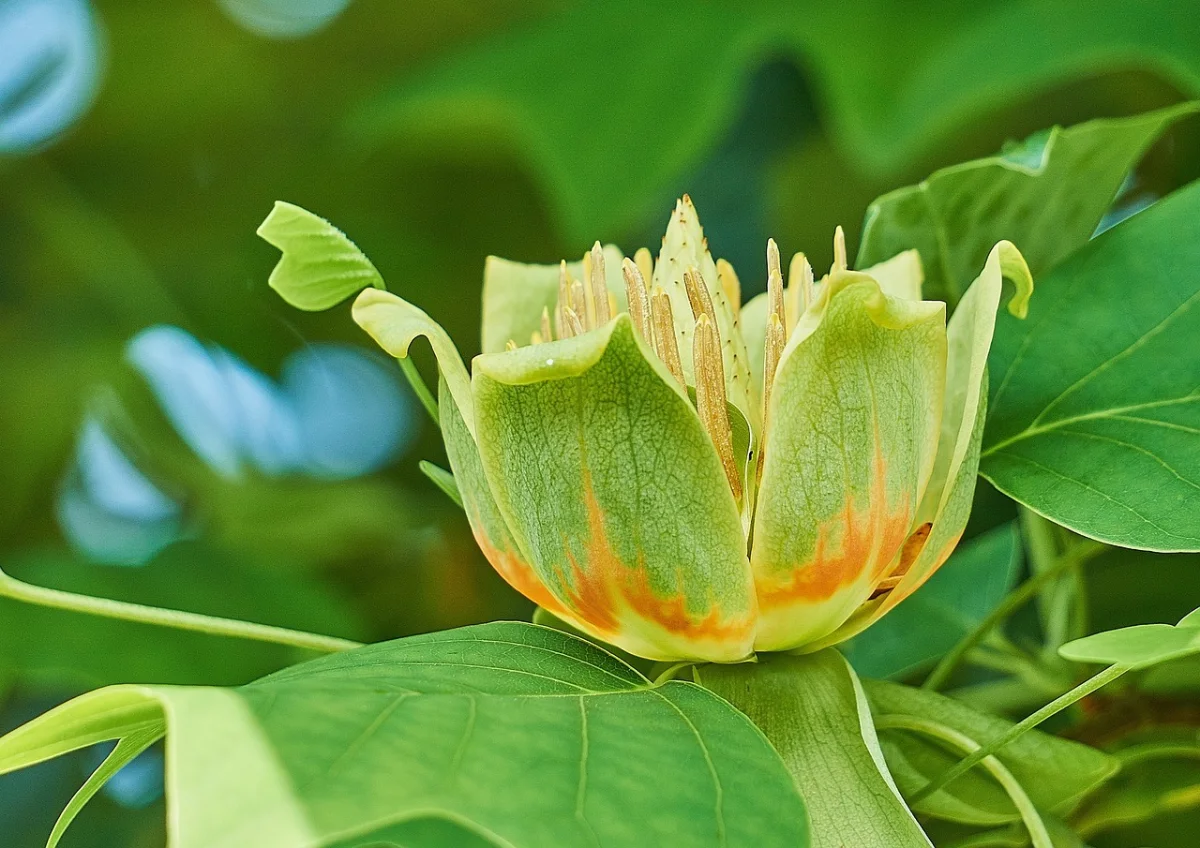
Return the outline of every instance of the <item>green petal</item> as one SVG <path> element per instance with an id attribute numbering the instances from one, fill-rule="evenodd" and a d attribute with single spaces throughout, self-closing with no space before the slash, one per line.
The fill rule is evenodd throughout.
<path id="1" fill-rule="evenodd" d="M 947 334 L 949 349 L 945 398 L 937 456 L 932 477 L 918 514 L 917 524 L 932 523 L 930 534 L 902 580 L 890 594 L 863 615 L 857 617 L 835 638 L 844 639 L 860 632 L 917 589 L 950 556 L 966 527 L 974 494 L 988 394 L 986 365 L 1005 277 L 1015 282 L 1016 293 L 1007 307 L 1013 315 L 1024 317 L 1034 285 L 1023 257 L 1012 244 L 1003 240 L 991 250 L 982 272 L 966 292 L 949 323 Z"/>
<path id="2" fill-rule="evenodd" d="M 520 346 L 528 345 L 532 333 L 540 329 L 540 317 L 544 308 L 554 311 L 558 295 L 559 265 L 524 264 L 489 255 L 484 270 L 482 327 L 482 352 L 490 353 L 503 351 L 508 340 L 513 340 Z M 621 266 L 624 254 L 615 246 L 607 244 L 604 249 L 607 288 L 617 301 L 619 310 L 628 309 Z M 582 279 L 582 261 L 567 264 L 573 278 Z"/>
<path id="3" fill-rule="evenodd" d="M 678 348 L 686 382 L 695 386 L 693 359 L 693 314 L 684 283 L 684 272 L 693 266 L 700 271 L 716 312 L 715 321 L 721 342 L 728 400 L 741 411 L 756 433 L 759 429 L 760 409 L 759 395 L 751 378 L 751 361 L 738 326 L 738 320 L 718 278 L 715 263 L 707 245 L 696 211 L 689 198 L 685 196 L 677 205 L 670 220 L 654 270 L 651 291 L 659 286 L 669 295 L 676 325 Z"/>
<path id="4" fill-rule="evenodd" d="M 257 230 L 259 236 L 282 251 L 283 255 L 270 275 L 268 282 L 290 305 L 303 310 L 318 311 L 330 308 L 364 287 L 385 288 L 379 272 L 361 251 L 338 229 L 323 219 L 297 206 L 283 202 L 276 202 L 271 212 Z"/>
<path id="5" fill-rule="evenodd" d="M 750 654 L 756 608 L 740 518 L 716 452 L 685 395 L 635 333 L 627 314 L 604 327 L 575 338 L 477 358 L 474 377 L 480 455 L 499 508 L 537 575 L 570 613 L 559 616 L 585 632 L 648 659 L 734 661 Z"/>
<path id="6" fill-rule="evenodd" d="M 911 532 L 936 454 L 945 376 L 946 340 L 943 303 L 901 300 L 884 294 L 876 281 L 858 272 L 839 273 L 822 285 L 818 301 L 801 320 L 785 350 L 773 386 L 763 477 L 757 507 L 751 559 L 761 615 L 756 649 L 783 650 L 805 646 L 835 630 L 865 601 L 901 552 Z"/>
<path id="7" fill-rule="evenodd" d="M 424 312 L 401 298 L 384 291 L 369 289 L 360 294 L 354 304 L 352 312 L 354 320 L 387 352 L 398 359 L 406 358 L 412 341 L 419 336 L 425 336 L 431 345 L 442 374 L 471 434 L 474 435 L 474 417 L 469 375 L 454 344 L 446 332 Z"/>
<path id="8" fill-rule="evenodd" d="M 899 253 L 887 260 L 862 270 L 862 272 L 876 280 L 884 293 L 893 297 L 909 300 L 921 300 L 924 272 L 919 252 L 914 248 Z"/>
<path id="9" fill-rule="evenodd" d="M 439 384 L 440 423 L 447 454 L 471 529 L 477 544 L 497 573 L 516 590 L 535 603 L 559 616 L 566 612 L 529 566 L 527 557 L 522 553 L 498 508 L 483 470 L 478 448 L 449 389 L 447 381 L 443 378 Z"/>

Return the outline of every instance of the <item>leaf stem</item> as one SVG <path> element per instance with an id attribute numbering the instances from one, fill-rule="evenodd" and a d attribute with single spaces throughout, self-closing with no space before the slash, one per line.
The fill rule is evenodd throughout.
<path id="1" fill-rule="evenodd" d="M 1011 593 L 969 633 L 960 640 L 938 663 L 923 683 L 921 688 L 936 691 L 949 679 L 967 653 L 972 649 L 995 627 L 1036 595 L 1039 590 L 1065 572 L 1077 567 L 1104 549 L 1102 545 L 1086 545 L 1062 557 L 1050 567 L 1032 576 Z"/>
<path id="2" fill-rule="evenodd" d="M 133 622 L 221 636 L 278 644 L 323 653 L 333 653 L 361 647 L 359 642 L 272 626 L 99 598 L 32 585 L 17 579 L 0 570 L 0 597 L 44 607 Z"/>
<path id="3" fill-rule="evenodd" d="M 981 758 L 982 764 L 1013 801 L 1030 836 L 1033 848 L 1053 848 L 1053 843 L 1038 811 L 1020 783 L 1006 766 L 992 754 Z M 882 715 L 875 720 L 876 730 L 899 729 L 914 732 L 939 740 L 966 754 L 971 754 L 980 750 L 981 746 L 973 739 L 939 722 L 906 715 Z"/>
<path id="4" fill-rule="evenodd" d="M 440 426 L 440 422 L 438 405 L 432 393 L 424 381 L 412 360 L 411 356 L 397 359 L 402 371 L 421 403 L 435 424 Z"/>
<path id="5" fill-rule="evenodd" d="M 962 775 L 985 758 L 995 753 L 1039 724 L 1126 673 L 1132 667 L 1124 665 L 1113 665 L 1090 678 L 1011 727 L 1008 731 L 985 746 L 980 748 L 922 788 L 911 798 L 910 803 L 915 804 Z"/>

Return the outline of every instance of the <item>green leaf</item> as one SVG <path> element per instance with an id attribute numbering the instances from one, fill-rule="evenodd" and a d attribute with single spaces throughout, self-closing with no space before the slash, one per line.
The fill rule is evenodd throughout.
<path id="1" fill-rule="evenodd" d="M 1118 765 L 1113 758 L 1088 746 L 1032 730 L 1001 749 L 995 756 L 1012 774 L 1039 809 L 1064 815 L 1117 771 Z M 958 701 L 930 691 L 879 681 L 863 682 L 874 715 L 911 716 L 940 723 L 983 746 L 1004 734 L 1013 725 L 1005 720 L 976 711 Z M 983 770 L 976 768 L 914 805 L 920 814 L 971 824 L 991 825 L 1019 820 L 1019 814 L 1008 794 Z M 881 731 L 880 742 L 889 767 L 904 795 L 911 795 L 962 759 L 962 751 L 950 751 L 925 737 L 897 730 Z"/>
<path id="2" fill-rule="evenodd" d="M 1199 32 L 1173 0 L 1094 0 L 1084 21 L 1072 6 L 1038 1 L 994 4 L 881 4 L 876 0 L 850 0 L 837 4 L 776 0 L 736 6 L 711 5 L 692 15 L 670 3 L 595 0 L 567 5 L 563 10 L 452 56 L 361 106 L 353 132 L 373 146 L 422 145 L 441 154 L 468 139 L 516 150 L 543 189 L 568 238 L 581 244 L 644 216 L 712 150 L 740 107 L 746 74 L 771 54 L 794 58 L 810 75 L 838 145 L 860 167 L 876 174 L 893 173 L 986 114 L 1068 81 L 1105 74 L 1117 56 L 1122 68 L 1144 69 L 1169 77 L 1182 92 L 1200 92 Z"/>
<path id="3" fill-rule="evenodd" d="M 754 632 L 754 597 L 740 516 L 715 449 L 685 394 L 634 330 L 625 313 L 605 327 L 574 338 L 477 358 L 475 380 L 479 450 L 492 493 L 521 553 L 556 600 L 558 607 L 538 603 L 583 631 L 645 658 L 739 660 L 750 654 Z"/>
<path id="4" fill-rule="evenodd" d="M 258 235 L 284 253 L 271 273 L 267 283 L 291 305 L 302 310 L 318 311 L 330 308 L 365 287 L 385 288 L 382 278 L 372 263 L 342 232 L 325 220 L 293 204 L 277 201 L 271 212 L 257 230 Z"/>
<path id="5" fill-rule="evenodd" d="M 874 279 L 851 273 L 822 284 L 823 296 L 798 325 L 780 360 L 771 394 L 770 425 L 755 520 L 751 562 L 754 569 L 761 618 L 756 646 L 759 650 L 787 650 L 828 638 L 867 600 L 913 531 L 938 446 L 940 414 L 945 383 L 946 339 L 944 304 L 903 300 L 883 295 Z"/>
<path id="6" fill-rule="evenodd" d="M 1037 279 L 1088 241 L 1115 197 L 1124 179 L 1149 146 L 1178 119 L 1200 110 L 1200 104 L 1189 103 L 1130 118 L 1095 120 L 1065 129 L 1057 127 L 1038 133 L 998 155 L 939 170 L 917 185 L 899 189 L 876 200 L 867 211 L 857 264 L 861 266 L 886 260 L 905 249 L 919 249 L 925 272 L 925 296 L 956 304 L 994 244 L 1002 239 L 1016 243 Z"/>
<path id="7" fill-rule="evenodd" d="M 1135 668 L 1144 668 L 1174 659 L 1200 653 L 1200 610 L 1196 610 L 1184 617 L 1177 625 L 1157 624 L 1136 625 L 1095 634 L 1070 642 L 1060 647 L 1059 652 L 1066 659 L 1079 662 L 1126 665 Z"/>
<path id="8" fill-rule="evenodd" d="M 740 709 L 766 734 L 792 774 L 808 806 L 813 848 L 905 848 L 932 845 L 900 797 L 880 751 L 863 688 L 847 662 L 833 649 L 803 656 L 764 655 L 754 664 L 704 666 L 696 671 L 701 683 Z"/>
<path id="9" fill-rule="evenodd" d="M 163 722 L 167 732 L 169 822 L 173 848 L 352 848 L 400 838 L 406 846 L 487 845 L 535 846 L 648 844 L 807 846 L 806 815 L 799 794 L 778 756 L 751 722 L 710 693 L 690 683 L 672 682 L 658 687 L 596 646 L 554 630 L 518 623 L 495 623 L 380 644 L 299 665 L 241 688 L 119 687 L 78 698 L 0 740 L 0 769 L 9 770 L 55 755 L 36 741 L 57 738 L 61 750 L 132 733 L 130 719 L 103 722 L 103 732 L 80 730 L 106 707 L 132 708 Z"/>
<path id="10" fill-rule="evenodd" d="M 1200 217 L 1200 183 L 1194 183 L 1102 235 L 1039 282 L 1039 292 L 1023 325 L 1005 319 L 997 331 L 990 364 L 993 390 L 980 470 L 999 490 L 1073 531 L 1114 545 L 1163 551 L 1200 551 L 1200 471 L 1196 463 L 1196 436 L 1200 429 L 1200 350 L 1194 342 L 1200 333 L 1200 240 L 1196 239 L 1194 222 Z"/>
<path id="11" fill-rule="evenodd" d="M 1014 522 L 994 529 L 959 546 L 944 565 L 917 591 L 865 631 L 839 647 L 860 675 L 874 678 L 899 676 L 918 668 L 944 654 L 975 628 L 1001 601 L 1015 582 L 1022 561 L 1019 529 Z"/>

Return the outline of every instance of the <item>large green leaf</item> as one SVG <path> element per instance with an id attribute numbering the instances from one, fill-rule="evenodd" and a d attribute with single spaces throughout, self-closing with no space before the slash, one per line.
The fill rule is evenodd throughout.
<path id="1" fill-rule="evenodd" d="M 298 848 L 367 846 L 397 840 L 406 846 L 463 845 L 544 846 L 645 844 L 807 846 L 806 808 L 778 756 L 750 721 L 710 693 L 690 683 L 672 682 L 657 687 L 600 648 L 556 630 L 517 623 L 496 623 L 380 644 L 296 666 L 239 689 L 122 686 L 84 695 L 0 740 L 0 773 L 102 740 L 128 736 L 154 723 L 167 738 L 169 818 L 172 848 Z"/>
<path id="2" fill-rule="evenodd" d="M 919 589 L 871 627 L 839 648 L 861 676 L 876 678 L 902 675 L 944 654 L 976 627 L 999 603 L 1014 583 L 1021 564 L 1020 533 L 1014 522 L 994 529 L 959 546 L 945 564 Z"/>
<path id="3" fill-rule="evenodd" d="M 999 490 L 1078 533 L 1116 545 L 1162 551 L 1200 551 L 1200 465 L 1195 441 L 1200 430 L 1200 349 L 1195 342 L 1200 333 L 1200 244 L 1195 223 L 1200 219 L 1200 183 L 1194 183 L 1102 235 L 1041 281 L 1027 321 L 1020 323 L 1001 315 L 990 362 L 993 390 L 980 470 Z"/>
<path id="4" fill-rule="evenodd" d="M 748 715 L 778 750 L 804 796 L 811 817 L 812 843 L 817 848 L 909 848 L 914 845 L 928 848 L 932 845 L 902 800 L 881 754 L 863 689 L 849 664 L 833 648 L 805 656 L 763 655 L 757 664 L 705 666 L 697 670 L 698 680 Z"/>
<path id="5" fill-rule="evenodd" d="M 1032 731 L 1005 746 L 996 755 L 1040 810 L 1064 814 L 1117 771 L 1117 762 L 1108 755 L 1079 743 Z M 1008 721 L 976 711 L 958 701 L 930 691 L 879 681 L 863 682 L 872 711 L 877 718 L 905 716 L 939 724 L 983 746 L 1005 733 L 1012 725 Z M 985 825 L 1017 821 L 1020 814 L 1007 793 L 978 767 L 921 801 L 914 808 L 922 814 L 972 824 Z M 963 751 L 946 748 L 924 736 L 901 730 L 880 730 L 880 744 L 899 787 L 908 796 L 960 761 Z"/>
<path id="6" fill-rule="evenodd" d="M 424 143 L 444 154 L 447 145 L 480 140 L 515 148 L 544 187 L 570 238 L 582 244 L 596 237 L 589 225 L 608 232 L 645 214 L 651 201 L 666 194 L 714 145 L 738 107 L 743 79 L 768 51 L 785 54 L 810 70 L 836 137 L 859 165 L 876 172 L 893 171 L 989 110 L 1069 79 L 1093 76 L 1114 61 L 1167 75 L 1185 91 L 1200 92 L 1200 28 L 1186 8 L 1173 0 L 1095 0 L 1084 15 L 1069 5 L 1033 0 L 1018 3 L 894 4 L 871 0 L 849 0 L 837 4 L 768 0 L 745 4 L 709 4 L 692 9 L 659 0 L 594 0 L 573 3 L 528 27 L 453 56 L 361 108 L 355 129 L 377 144 Z"/>
<path id="7" fill-rule="evenodd" d="M 859 267 L 883 261 L 907 249 L 919 249 L 925 273 L 924 295 L 957 304 L 996 241 L 1014 241 L 1037 279 L 1089 240 L 1127 175 L 1148 147 L 1175 121 L 1200 109 L 1200 104 L 1190 103 L 1130 118 L 1092 121 L 1065 129 L 1057 127 L 1038 133 L 998 155 L 939 170 L 917 185 L 899 189 L 876 200 L 867 211 L 858 258 Z"/>

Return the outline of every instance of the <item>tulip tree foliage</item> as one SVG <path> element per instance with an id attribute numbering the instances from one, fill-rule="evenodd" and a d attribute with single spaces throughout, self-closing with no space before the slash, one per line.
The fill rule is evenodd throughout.
<path id="1" fill-rule="evenodd" d="M 685 194 L 670 212 L 659 251 L 596 245 L 575 260 L 540 266 L 492 257 L 484 265 L 482 354 L 466 364 L 436 316 L 386 288 L 383 275 L 345 234 L 313 213 L 278 202 L 258 232 L 283 253 L 268 282 L 293 307 L 320 311 L 353 296 L 352 319 L 388 354 L 405 361 L 418 338 L 431 346 L 439 371 L 435 406 L 450 471 L 427 465 L 431 479 L 460 503 L 478 544 L 501 578 L 539 607 L 538 624 L 494 623 L 335 652 L 237 688 L 117 686 L 84 695 L 0 739 L 0 772 L 103 741 L 119 742 L 64 812 L 50 843 L 119 767 L 165 737 L 171 846 L 470 846 L 657 845 L 920 846 L 957 844 L 1068 845 L 1098 820 L 1089 799 L 1120 790 L 1121 758 L 1032 728 L 1112 680 L 1200 653 L 1200 619 L 1079 636 L 1042 660 L 1040 703 L 1013 702 L 1013 679 L 967 678 L 957 698 L 934 692 L 967 661 L 995 672 L 1029 660 L 996 626 L 1006 614 L 1105 544 L 1154 551 L 1200 551 L 1200 183 L 1093 237 L 1127 171 L 1166 128 L 1194 107 L 1043 133 L 999 156 L 948 169 L 872 204 L 858 260 L 851 263 L 839 229 L 828 271 L 766 245 L 764 269 L 734 268 L 711 251 L 697 210 Z M 1023 521 L 965 538 L 980 473 L 1020 509 Z M 859 678 L 854 668 L 911 674 L 940 659 L 923 688 Z M 766 275 L 766 293 L 744 302 L 739 276 Z M 1062 544 L 1051 562 L 1029 528 L 1043 526 Z M 1033 576 L 1011 594 L 1025 547 Z M 1081 683 L 1094 662 L 1108 667 Z"/>

